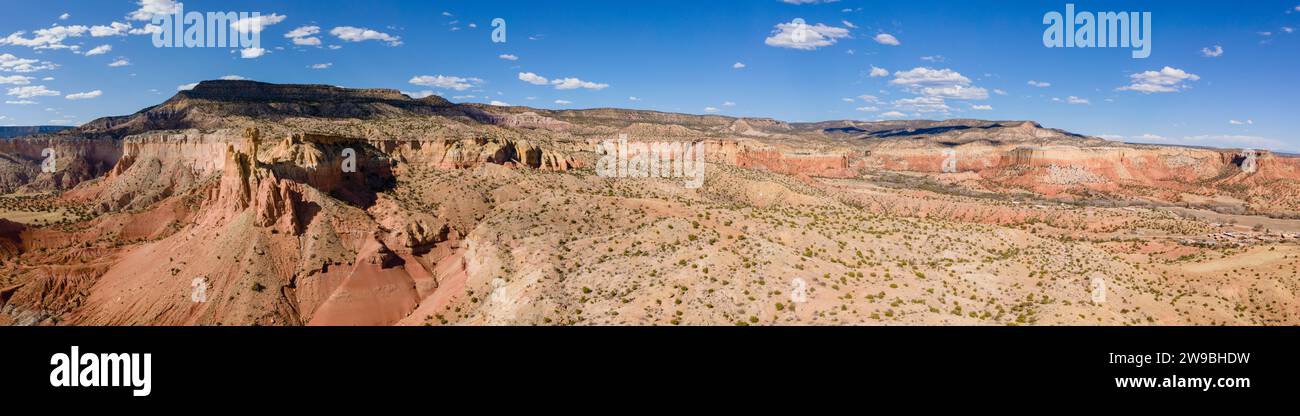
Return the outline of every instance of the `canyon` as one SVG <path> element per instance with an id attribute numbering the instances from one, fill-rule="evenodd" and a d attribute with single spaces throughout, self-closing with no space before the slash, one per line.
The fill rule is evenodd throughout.
<path id="1" fill-rule="evenodd" d="M 136 114 L 98 119 L 72 129 L 0 141 L 0 325 L 435 325 L 920 324 L 1293 325 L 1300 321 L 1300 241 L 1300 159 L 1269 152 L 1120 143 L 1044 127 L 1034 122 L 973 120 L 788 123 L 776 120 L 616 109 L 552 110 L 452 102 L 437 96 L 414 99 L 393 90 L 209 80 Z M 702 142 L 708 162 L 704 187 L 690 190 L 664 178 L 607 178 L 594 174 L 596 144 L 626 134 L 630 140 Z M 1092 301 L 1092 280 L 1106 281 L 1107 302 Z M 45 149 L 53 149 L 56 171 L 41 171 Z M 1228 232 L 1239 244 L 1209 244 Z"/>

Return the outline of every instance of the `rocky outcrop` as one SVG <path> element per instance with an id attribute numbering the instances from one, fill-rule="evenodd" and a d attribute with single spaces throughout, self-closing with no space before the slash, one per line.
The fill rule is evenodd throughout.
<path id="1" fill-rule="evenodd" d="M 741 167 L 765 170 L 773 172 L 791 175 L 804 175 L 816 177 L 825 177 L 844 178 L 857 176 L 856 172 L 850 168 L 850 161 L 847 155 L 809 153 L 803 154 L 792 154 L 771 150 L 743 151 L 738 155 L 736 165 Z"/>
<path id="2" fill-rule="evenodd" d="M 32 191 L 45 191 L 70 189 L 80 183 L 103 175 L 116 163 L 121 154 L 120 143 L 112 140 L 91 140 L 78 137 L 54 135 L 38 135 L 0 141 L 0 193 L 9 193 L 21 189 Z M 52 160 L 54 172 L 43 171 L 42 164 Z"/>

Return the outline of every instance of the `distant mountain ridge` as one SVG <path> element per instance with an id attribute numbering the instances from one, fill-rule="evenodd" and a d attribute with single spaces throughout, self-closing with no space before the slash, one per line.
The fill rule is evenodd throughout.
<path id="1" fill-rule="evenodd" d="M 42 125 L 36 126 L 0 126 L 0 137 L 5 139 L 36 134 L 44 134 L 53 133 L 74 128 L 74 126 L 64 126 Z"/>

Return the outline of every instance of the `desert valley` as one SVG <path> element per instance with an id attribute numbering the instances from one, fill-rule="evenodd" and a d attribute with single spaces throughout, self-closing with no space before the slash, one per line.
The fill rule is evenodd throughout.
<path id="1" fill-rule="evenodd" d="M 68 130 L 0 140 L 0 325 L 1297 325 L 1300 318 L 1300 157 L 1259 151 L 1128 144 L 1070 133 L 1027 121 L 972 120 L 788 123 L 779 120 L 612 109 L 563 110 L 453 103 L 435 95 L 415 100 L 394 90 L 208 80 L 157 105 L 128 116 L 102 118 Z M 672 178 L 610 178 L 594 174 L 597 143 L 621 136 L 630 140 L 699 143 L 706 154 L 705 181 L 695 190 Z"/>

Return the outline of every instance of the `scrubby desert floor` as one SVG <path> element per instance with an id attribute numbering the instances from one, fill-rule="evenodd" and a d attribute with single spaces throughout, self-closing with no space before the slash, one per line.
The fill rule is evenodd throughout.
<path id="1" fill-rule="evenodd" d="M 415 100 L 396 91 L 207 80 L 159 105 L 129 116 L 102 119 L 65 132 L 0 142 L 0 325 L 1300 325 L 1300 158 L 1266 153 L 1248 160 L 1237 150 L 1123 144 L 1046 128 L 1031 122 L 970 120 L 801 123 L 609 109 L 559 111 L 451 103 L 436 96 Z M 684 179 L 598 176 L 595 144 L 621 136 L 698 144 L 707 153 L 703 186 L 687 187 Z M 61 171 L 44 174 L 39 167 L 44 149 L 54 149 Z"/>

